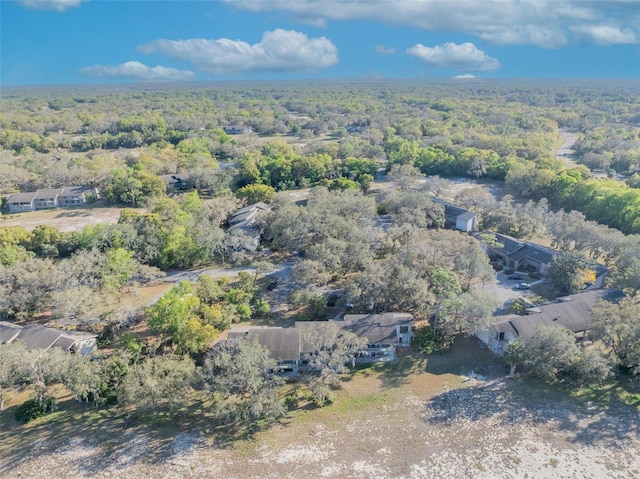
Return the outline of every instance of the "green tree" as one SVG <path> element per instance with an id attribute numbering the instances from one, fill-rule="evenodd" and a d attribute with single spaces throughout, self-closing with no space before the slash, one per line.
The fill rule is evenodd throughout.
<path id="1" fill-rule="evenodd" d="M 547 273 L 547 278 L 550 283 L 556 290 L 562 294 L 566 294 L 575 293 L 584 289 L 586 283 L 592 283 L 595 279 L 595 272 L 593 262 L 588 259 L 585 255 L 577 251 L 570 251 L 565 253 L 557 255 L 549 265 Z"/>
<path id="2" fill-rule="evenodd" d="M 634 376 L 640 375 L 640 304 L 631 299 L 626 299 L 618 303 L 602 302 L 595 306 L 592 311 L 591 336 L 600 341 L 609 349 L 620 366 Z"/>
<path id="3" fill-rule="evenodd" d="M 276 361 L 270 357 L 269 351 L 256 341 L 243 340 L 222 341 L 216 344 L 205 362 L 202 372 L 204 384 L 215 400 L 215 412 L 227 422 L 255 426 L 258 421 L 276 419 L 285 414 L 286 410 L 279 397 L 279 391 L 285 380 L 276 373 L 277 367 Z"/>
<path id="4" fill-rule="evenodd" d="M 268 185 L 258 184 L 250 184 L 252 185 L 247 185 L 237 190 L 235 194 L 237 198 L 245 200 L 247 204 L 251 204 L 259 202 L 271 203 L 275 197 L 276 191 L 274 188 Z"/>
<path id="5" fill-rule="evenodd" d="M 195 368 L 194 362 L 189 357 L 165 356 L 153 356 L 146 359 L 129 367 L 118 387 L 118 397 L 124 404 L 133 405 L 140 409 L 148 409 L 157 410 L 158 406 L 166 402 L 170 409 L 176 409 L 188 401 L 190 386 L 194 380 Z"/>
<path id="6" fill-rule="evenodd" d="M 322 403 L 331 399 L 331 388 L 339 386 L 341 375 L 347 373 L 350 367 L 354 367 L 356 354 L 367 346 L 367 339 L 342 330 L 334 322 L 318 322 L 310 323 L 303 329 L 302 336 L 304 344 L 309 345 L 307 373 L 307 383 L 316 401 Z"/>
<path id="7" fill-rule="evenodd" d="M 525 344 L 521 342 L 517 341 L 513 341 L 508 343 L 505 347 L 503 354 L 503 358 L 506 363 L 510 366 L 510 370 L 509 377 L 513 378 L 515 374 L 516 368 L 524 362 L 525 358 Z"/>
<path id="8" fill-rule="evenodd" d="M 553 381 L 558 379 L 561 374 L 570 372 L 580 355 L 580 350 L 571 331 L 561 326 L 551 325 L 538 327 L 534 335 L 525 346 L 524 355 L 524 365 L 535 375 L 546 381 Z"/>

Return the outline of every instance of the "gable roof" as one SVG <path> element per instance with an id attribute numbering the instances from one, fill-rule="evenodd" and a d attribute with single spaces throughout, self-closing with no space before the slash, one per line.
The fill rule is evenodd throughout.
<path id="1" fill-rule="evenodd" d="M 70 197 L 79 196 L 88 191 L 94 190 L 93 188 L 84 186 L 65 186 L 62 190 L 59 196 L 64 197 Z"/>
<path id="2" fill-rule="evenodd" d="M 11 194 L 6 200 L 6 204 L 10 204 L 31 203 L 34 199 L 36 195 L 36 192 L 26 192 L 22 193 L 17 193 Z"/>
<path id="3" fill-rule="evenodd" d="M 378 314 L 349 314 L 344 316 L 342 320 L 334 320 L 333 322 L 339 325 L 342 329 L 354 333 L 360 337 L 366 337 L 370 344 L 393 344 L 398 343 L 398 339 L 396 327 L 398 325 L 411 324 L 414 320 L 413 316 L 408 313 L 392 313 L 391 312 Z"/>
<path id="4" fill-rule="evenodd" d="M 228 332 L 228 339 L 241 339 L 245 338 L 251 340 L 255 339 L 269 350 L 272 358 L 281 361 L 289 361 L 298 360 L 300 355 L 300 330 L 296 328 L 262 327 L 250 327 L 248 328 L 234 328 Z"/>
<path id="5" fill-rule="evenodd" d="M 525 258 L 529 258 L 544 264 L 548 264 L 552 262 L 555 256 L 560 254 L 556 251 L 533 243 L 525 242 L 522 247 L 509 255 L 509 257 L 517 261 Z"/>
<path id="6" fill-rule="evenodd" d="M 523 339 L 525 342 L 530 340 L 540 326 L 555 324 L 560 325 L 575 333 L 587 330 L 591 320 L 591 309 L 602 300 L 612 302 L 624 297 L 623 291 L 612 289 L 599 289 L 597 290 L 589 290 L 569 296 L 559 298 L 551 302 L 538 306 L 539 312 L 525 316 L 511 315 L 498 316 L 493 326 L 497 332 L 511 332 L 515 337 Z"/>
<path id="7" fill-rule="evenodd" d="M 472 219 L 478 215 L 478 214 L 472 211 L 466 211 L 466 212 L 459 214 L 457 217 L 458 220 L 468 221 Z"/>
<path id="8" fill-rule="evenodd" d="M 62 335 L 62 331 L 38 325 L 25 325 L 18 337 L 19 341 L 23 342 L 28 350 L 43 349 L 48 350 Z"/>
<path id="9" fill-rule="evenodd" d="M 56 198 L 63 190 L 63 188 L 47 188 L 45 189 L 39 189 L 37 190 L 35 195 L 35 199 L 47 199 Z"/>
<path id="10" fill-rule="evenodd" d="M 3 321 L 0 321 L 0 344 L 5 343 L 9 343 L 17 340 L 22 342 L 28 350 L 42 349 L 47 350 L 55 346 L 68 350 L 77 342 L 96 338 L 98 335 L 76 331 L 70 332 L 35 324 L 29 324 L 22 326 Z"/>

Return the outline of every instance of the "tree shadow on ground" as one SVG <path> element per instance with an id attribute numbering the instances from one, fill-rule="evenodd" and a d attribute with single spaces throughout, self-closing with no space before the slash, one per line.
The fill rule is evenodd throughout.
<path id="1" fill-rule="evenodd" d="M 25 425 L 17 424 L 13 419 L 17 406 L 9 407 L 2 413 L 0 427 L 0 477 L 9 477 L 13 469 L 42 455 L 66 456 L 70 471 L 76 470 L 90 477 L 108 468 L 115 474 L 135 464 L 155 465 L 179 460 L 196 447 L 228 448 L 238 441 L 251 439 L 262 427 L 245 427 L 240 424 L 230 426 L 222 424 L 203 410 L 203 405 L 197 403 L 176 412 L 163 411 L 128 414 L 117 408 L 98 408 L 85 404 L 75 404 L 73 399 L 61 401 L 56 412 Z"/>
<path id="2" fill-rule="evenodd" d="M 535 426 L 546 425 L 567 434 L 570 442 L 585 445 L 602 445 L 618 449 L 628 448 L 632 438 L 638 438 L 640 434 L 640 421 L 637 408 L 626 405 L 618 401 L 612 401 L 606 406 L 597 406 L 569 396 L 569 392 L 554 386 L 527 379 L 519 381 L 503 379 L 486 383 L 482 382 L 466 387 L 444 392 L 434 397 L 426 403 L 422 417 L 428 423 L 454 427 L 464 422 L 476 422 L 487 421 L 488 427 L 506 427 L 520 425 L 524 423 Z"/>
<path id="3" fill-rule="evenodd" d="M 430 374 L 439 375 L 450 374 L 462 376 L 467 376 L 472 373 L 476 375 L 491 379 L 502 377 L 506 374 L 505 364 L 503 360 L 485 348 L 480 348 L 476 337 L 470 337 L 458 336 L 451 347 L 447 350 L 441 353 L 428 355 L 426 365 L 425 371 Z"/>

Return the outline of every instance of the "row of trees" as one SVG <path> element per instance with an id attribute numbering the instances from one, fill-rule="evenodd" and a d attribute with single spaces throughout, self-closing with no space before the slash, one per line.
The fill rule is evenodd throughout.
<path id="1" fill-rule="evenodd" d="M 203 357 L 199 367 L 191 357 L 174 354 L 141 356 L 133 353 L 130 336 L 123 335 L 119 349 L 109 356 L 91 357 L 70 354 L 60 349 L 27 351 L 20 342 L 0 346 L 0 414 L 5 392 L 18 388 L 33 387 L 35 396 L 17 410 L 17 418 L 25 422 L 51 411 L 55 406 L 54 396 L 57 387 L 62 386 L 68 390 L 80 401 L 86 401 L 98 406 L 104 405 L 133 406 L 138 412 L 166 410 L 175 411 L 196 402 L 204 402 L 210 406 L 204 414 L 225 424 L 241 427 L 257 427 L 261 421 L 277 419 L 286 413 L 285 397 L 280 393 L 285 379 L 279 375 L 276 361 L 271 358 L 267 349 L 255 341 L 245 339 L 221 341 Z M 351 333 L 341 331 L 335 324 L 326 323 L 304 331 L 304 339 L 311 349 L 307 368 L 298 388 L 306 389 L 314 401 L 321 405 L 331 398 L 332 392 L 339 384 L 342 374 L 348 372 L 358 350 L 364 346 L 363 341 Z"/>

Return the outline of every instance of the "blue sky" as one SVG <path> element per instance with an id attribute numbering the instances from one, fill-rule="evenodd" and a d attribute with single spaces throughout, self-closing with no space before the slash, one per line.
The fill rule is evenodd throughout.
<path id="1" fill-rule="evenodd" d="M 484 77 L 489 78 L 640 78 L 640 0 L 220 0 L 214 1 L 46 0 L 1 0 L 0 83 L 4 85 L 31 85 L 158 81 L 189 81 L 367 77 L 402 78 Z"/>

